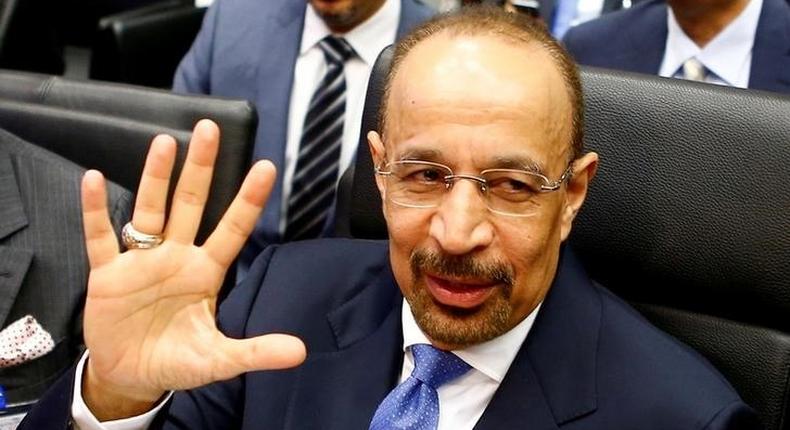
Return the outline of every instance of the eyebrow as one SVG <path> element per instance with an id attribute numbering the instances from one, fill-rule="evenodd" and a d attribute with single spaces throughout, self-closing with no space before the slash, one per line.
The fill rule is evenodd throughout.
<path id="1" fill-rule="evenodd" d="M 494 158 L 489 169 L 507 169 L 522 170 L 539 174 L 544 175 L 545 170 L 542 164 L 533 159 L 528 156 L 499 156 Z M 397 161 L 415 160 L 442 163 L 446 162 L 442 156 L 442 152 L 434 149 L 416 148 L 412 148 L 397 156 Z"/>
<path id="2" fill-rule="evenodd" d="M 544 175 L 545 170 L 540 163 L 527 156 L 519 156 L 515 157 L 494 157 L 493 168 L 502 169 L 507 169 L 522 170 L 539 174 Z"/>
<path id="3" fill-rule="evenodd" d="M 429 161 L 434 162 L 439 162 L 443 159 L 440 151 L 431 149 L 422 149 L 416 148 L 407 150 L 396 158 L 398 161 L 413 160 Z"/>

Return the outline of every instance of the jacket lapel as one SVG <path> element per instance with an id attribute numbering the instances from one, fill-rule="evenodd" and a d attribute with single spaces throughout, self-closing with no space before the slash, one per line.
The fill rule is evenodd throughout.
<path id="1" fill-rule="evenodd" d="M 527 428 L 531 430 L 548 430 L 557 428 L 550 406 L 544 393 L 541 388 L 534 370 L 527 357 L 523 347 L 508 372 L 506 377 L 495 394 L 476 426 L 474 430 L 493 430 Z"/>
<path id="2" fill-rule="evenodd" d="M 666 40 L 668 32 L 667 25 L 667 5 L 663 2 L 651 2 L 643 6 L 638 4 L 635 8 L 644 8 L 643 12 L 629 14 L 634 23 L 626 27 L 623 36 L 624 49 L 620 55 L 612 61 L 614 68 L 635 72 L 654 75 L 658 74 L 663 58 L 666 46 Z M 617 44 L 616 40 L 611 42 Z"/>
<path id="3" fill-rule="evenodd" d="M 14 169 L 11 163 L 10 154 L 0 150 L 0 327 L 5 326 L 7 318 L 31 263 L 33 256 L 32 252 L 28 250 L 15 248 L 4 244 L 14 233 L 28 226 L 28 222 Z"/>
<path id="4" fill-rule="evenodd" d="M 771 91 L 790 93 L 790 6 L 783 0 L 764 0 L 763 7 L 759 19 L 752 52 L 752 61 L 750 73 L 749 88 Z"/>
<path id="5" fill-rule="evenodd" d="M 306 362 L 301 366 L 291 400 L 285 428 L 292 429 L 320 428 L 325 429 L 356 429 L 367 428 L 379 403 L 397 383 L 403 359 L 401 317 L 402 299 L 388 265 L 380 276 L 356 296 L 328 314 L 327 319 L 335 334 L 337 351 L 309 354 Z"/>
<path id="6" fill-rule="evenodd" d="M 537 430 L 552 429 L 595 411 L 597 407 L 596 390 L 596 364 L 601 312 L 600 298 L 590 283 L 589 279 L 569 249 L 563 249 L 556 278 L 541 308 L 531 331 L 510 369 L 478 424 L 475 428 L 479 430 L 526 427 Z"/>

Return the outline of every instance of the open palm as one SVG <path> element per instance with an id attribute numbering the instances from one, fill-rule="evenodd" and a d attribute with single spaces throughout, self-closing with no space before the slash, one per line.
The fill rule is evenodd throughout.
<path id="1" fill-rule="evenodd" d="M 220 133 L 213 122 L 204 120 L 196 125 L 167 220 L 165 218 L 168 185 L 175 157 L 175 141 L 167 136 L 157 136 L 152 143 L 138 190 L 132 223 L 135 229 L 143 233 L 164 235 L 164 243 L 152 249 L 136 249 L 120 252 L 107 212 L 104 180 L 97 171 L 88 172 L 83 182 L 83 214 L 87 249 L 91 267 L 84 321 L 85 340 L 90 353 L 85 381 L 86 400 L 96 415 L 117 418 L 118 413 L 102 410 L 102 402 L 112 398 L 150 405 L 166 391 L 191 388 L 232 377 L 247 371 L 284 368 L 297 365 L 305 358 L 304 344 L 291 336 L 272 334 L 249 339 L 229 339 L 217 330 L 215 323 L 216 298 L 226 272 L 251 231 L 274 182 L 274 167 L 268 162 L 259 162 L 252 167 L 235 199 L 209 239 L 200 248 L 193 244 L 208 194 Z"/>

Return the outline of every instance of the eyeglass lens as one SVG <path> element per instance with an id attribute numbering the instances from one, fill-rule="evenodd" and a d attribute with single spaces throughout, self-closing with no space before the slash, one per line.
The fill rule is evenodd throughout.
<path id="1" fill-rule="evenodd" d="M 523 171 L 504 169 L 487 170 L 479 176 L 454 176 L 450 169 L 442 165 L 425 162 L 403 161 L 388 164 L 390 173 L 387 178 L 387 194 L 391 201 L 402 206 L 411 207 L 435 207 L 440 204 L 444 196 L 452 187 L 455 182 L 462 179 L 478 180 L 482 195 L 488 207 L 493 211 L 509 215 L 524 216 L 533 214 L 540 207 L 538 197 L 541 192 L 541 187 L 547 183 L 542 176 Z"/>

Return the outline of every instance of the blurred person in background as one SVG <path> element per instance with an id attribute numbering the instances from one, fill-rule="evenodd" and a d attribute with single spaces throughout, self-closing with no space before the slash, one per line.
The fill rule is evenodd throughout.
<path id="1" fill-rule="evenodd" d="M 269 159 L 278 167 L 278 176 L 273 193 L 265 210 L 239 259 L 238 276 L 240 280 L 256 255 L 268 244 L 318 237 L 332 232 L 335 188 L 338 178 L 354 157 L 358 143 L 362 108 L 369 72 L 379 52 L 418 23 L 432 15 L 434 11 L 416 0 L 217 0 L 210 8 L 195 42 L 177 69 L 174 82 L 174 91 L 242 98 L 252 101 L 257 107 L 259 122 L 252 160 Z"/>
<path id="2" fill-rule="evenodd" d="M 692 80 L 736 87 L 790 93 L 790 5 L 784 0 L 650 0 L 618 13 L 608 15 L 571 29 L 566 35 L 563 41 L 569 51 L 580 64 Z"/>

